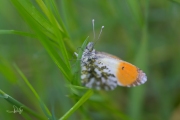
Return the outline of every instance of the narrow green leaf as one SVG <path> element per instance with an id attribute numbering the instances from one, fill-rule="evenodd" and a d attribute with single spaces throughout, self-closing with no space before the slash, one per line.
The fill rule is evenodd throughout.
<path id="1" fill-rule="evenodd" d="M 45 4 L 41 1 L 37 1 L 40 6 L 48 17 L 50 21 L 50 22 L 45 18 L 44 18 L 42 14 L 39 13 L 29 0 L 25 1 L 21 0 L 17 1 L 11 0 L 16 7 L 19 11 L 20 13 L 26 21 L 37 34 L 42 34 L 43 36 L 47 36 L 54 41 L 58 41 L 56 42 L 59 43 L 59 47 L 60 51 L 62 54 L 62 58 L 63 60 L 66 64 L 69 69 L 70 69 L 70 65 L 68 55 L 66 48 L 64 44 L 64 40 L 66 39 L 63 40 L 62 36 L 67 36 L 64 32 L 60 31 L 59 24 L 58 25 L 57 21 L 51 12 L 46 8 Z M 66 42 L 67 44 L 69 43 L 67 42 Z"/>
<path id="2" fill-rule="evenodd" d="M 35 38 L 37 37 L 35 36 L 37 35 L 26 32 L 13 30 L 0 30 L 0 34 L 14 34 L 24 36 Z"/>
<path id="3" fill-rule="evenodd" d="M 86 90 L 90 88 L 79 86 L 69 84 L 70 85 L 66 85 L 68 86 L 66 87 L 79 89 L 82 90 Z"/>
<path id="4" fill-rule="evenodd" d="M 6 77 L 9 82 L 14 83 L 18 80 L 15 78 L 17 78 L 12 67 L 5 59 L 0 56 L 0 72 Z"/>
<path id="5" fill-rule="evenodd" d="M 14 4 L 16 8 L 22 16 L 26 21 L 26 22 L 31 23 L 29 22 L 34 22 L 34 24 L 38 25 L 39 28 L 40 26 L 47 30 L 48 31 L 53 34 L 54 31 L 49 21 L 47 21 L 44 17 L 33 5 L 29 0 L 11 0 L 13 4 Z M 33 27 L 35 27 L 34 25 Z"/>
<path id="6" fill-rule="evenodd" d="M 64 31 L 60 25 L 58 23 L 53 15 L 48 9 L 42 0 L 36 0 L 36 1 L 40 7 L 46 15 L 51 22 L 52 23 L 54 23 L 55 21 L 55 23 L 58 27 L 61 32 L 65 32 Z"/>
<path id="7" fill-rule="evenodd" d="M 59 44 L 59 48 L 60 48 L 62 53 L 64 57 L 65 62 L 68 68 L 70 69 L 70 64 L 68 55 L 64 42 L 63 42 L 61 34 L 59 34 L 58 30 L 56 34 L 58 39 L 59 40 L 57 40 Z"/>
<path id="8" fill-rule="evenodd" d="M 0 97 L 3 98 L 11 104 L 14 105 L 19 108 L 19 107 L 24 106 L 22 107 L 23 111 L 24 112 L 25 112 L 35 117 L 39 120 L 46 120 L 47 118 L 41 116 L 26 106 L 15 99 L 4 92 L 0 89 Z"/>
<path id="9" fill-rule="evenodd" d="M 52 4 L 52 8 L 55 8 L 51 10 L 54 11 L 55 17 L 56 17 L 58 22 L 62 28 L 65 32 L 64 31 L 65 35 L 63 35 L 63 39 L 66 45 L 67 47 L 68 45 L 68 49 L 72 54 L 75 50 L 74 45 L 72 43 L 69 38 L 69 33 L 68 35 L 66 28 L 65 30 L 64 24 L 61 18 L 61 16 L 57 8 L 57 4 L 56 6 L 57 2 L 56 4 L 57 0 L 55 3 L 55 0 L 49 0 L 51 1 L 47 0 L 49 4 L 51 3 Z"/>
<path id="10" fill-rule="evenodd" d="M 23 79 L 25 83 L 26 83 L 33 93 L 37 99 L 40 103 L 41 107 L 45 114 L 48 118 L 51 118 L 51 114 L 47 107 L 45 105 L 42 101 L 37 93 L 33 87 L 29 82 L 27 78 L 25 76 L 17 66 L 15 63 L 14 66 L 17 71 Z"/>
<path id="11" fill-rule="evenodd" d="M 61 71 L 66 78 L 67 80 L 71 81 L 72 77 L 71 71 L 64 62 L 57 52 L 53 47 L 54 46 L 52 46 L 50 41 L 46 40 L 46 38 L 45 38 L 42 40 L 41 38 L 39 39 L 44 46 L 51 57 L 55 63 Z"/>
<path id="12" fill-rule="evenodd" d="M 58 44 L 59 42 L 59 47 L 61 51 L 64 58 L 64 60 L 68 68 L 70 69 L 70 66 L 68 54 L 66 48 L 62 37 L 62 33 L 60 32 L 58 27 L 59 25 L 59 24 L 53 15 L 50 11 L 47 11 L 47 8 L 46 11 L 50 14 L 48 15 L 50 20 L 51 20 L 51 22 L 54 27 L 55 31 L 54 30 L 55 34 L 55 35 L 57 39 Z"/>
<path id="13" fill-rule="evenodd" d="M 54 11 L 55 17 L 57 18 L 58 22 L 61 26 L 63 30 L 64 30 L 67 36 L 68 37 L 69 37 L 67 32 L 64 26 L 64 24 L 61 18 L 61 16 L 58 10 L 56 1 L 54 0 L 48 0 L 49 3 L 51 3 L 53 9 L 51 10 Z"/>
<path id="14" fill-rule="evenodd" d="M 74 65 L 74 67 L 72 67 L 72 71 L 73 71 L 74 78 L 72 82 L 72 84 L 76 85 L 80 85 L 80 73 L 81 67 L 80 69 L 81 59 L 82 55 L 84 50 L 86 47 L 89 41 L 88 37 L 89 39 L 89 36 L 88 36 L 83 43 L 81 47 L 78 52 L 78 56 L 76 61 Z"/>

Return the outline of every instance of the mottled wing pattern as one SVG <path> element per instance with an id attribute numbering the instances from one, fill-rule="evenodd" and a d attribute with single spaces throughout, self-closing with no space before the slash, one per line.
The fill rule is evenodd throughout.
<path id="1" fill-rule="evenodd" d="M 82 61 L 81 66 L 81 74 L 82 84 L 87 87 L 90 88 L 92 88 L 98 90 L 102 89 L 105 90 L 112 90 L 116 88 L 117 86 L 117 81 L 115 75 L 111 73 L 110 69 L 100 61 L 97 60 L 99 59 L 93 58 L 91 59 L 89 59 L 88 62 L 84 63 Z"/>
<path id="2" fill-rule="evenodd" d="M 90 42 L 86 47 L 83 53 L 81 60 L 81 74 L 82 84 L 87 87 L 89 88 L 93 88 L 99 90 L 101 89 L 106 90 L 112 90 L 116 88 L 118 86 L 117 85 L 130 87 L 140 85 L 146 82 L 147 81 L 147 77 L 145 73 L 141 70 L 135 66 L 129 63 L 124 61 L 117 57 L 107 53 L 95 51 L 94 47 L 93 49 L 94 43 L 92 42 Z"/>

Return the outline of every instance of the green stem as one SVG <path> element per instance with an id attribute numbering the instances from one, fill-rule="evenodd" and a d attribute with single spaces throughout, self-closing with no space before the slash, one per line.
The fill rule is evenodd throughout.
<path id="1" fill-rule="evenodd" d="M 38 119 L 39 120 L 43 120 L 47 119 L 45 118 L 34 112 L 34 111 L 27 107 L 23 104 L 18 101 L 7 94 L 5 93 L 0 89 L 0 97 L 3 98 L 7 101 L 13 105 L 14 105 L 19 108 L 22 107 L 23 111 L 24 112 L 28 113 L 32 115 Z"/>
<path id="2" fill-rule="evenodd" d="M 83 96 L 82 98 L 81 96 L 81 99 L 68 111 L 66 111 L 68 112 L 64 114 L 59 120 L 65 120 L 79 108 L 86 100 L 87 102 L 87 98 L 88 100 L 89 98 L 93 93 L 93 91 L 92 90 L 88 90 Z"/>

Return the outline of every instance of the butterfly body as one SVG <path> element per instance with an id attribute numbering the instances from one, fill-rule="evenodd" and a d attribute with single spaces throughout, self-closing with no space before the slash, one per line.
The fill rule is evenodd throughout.
<path id="1" fill-rule="evenodd" d="M 90 42 L 86 47 L 83 53 L 81 60 L 81 76 L 82 84 L 87 87 L 99 90 L 101 89 L 106 90 L 112 90 L 116 88 L 118 86 L 117 85 L 130 87 L 132 86 L 136 86 L 145 83 L 147 79 L 146 75 L 140 69 L 133 65 L 129 63 L 124 61 L 117 57 L 103 52 L 99 52 L 94 49 L 94 43 L 92 42 Z"/>

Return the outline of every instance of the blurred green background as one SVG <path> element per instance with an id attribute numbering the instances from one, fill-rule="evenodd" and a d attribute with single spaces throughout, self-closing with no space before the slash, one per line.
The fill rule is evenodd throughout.
<path id="1" fill-rule="evenodd" d="M 95 31 L 98 35 L 102 25 L 105 25 L 99 42 L 95 45 L 96 50 L 106 52 L 117 56 L 124 60 L 129 62 L 139 67 L 147 74 L 148 80 L 145 84 L 134 88 L 118 87 L 113 91 L 95 91 L 91 98 L 82 105 L 69 119 L 72 120 L 156 120 L 180 120 L 180 39 L 180 1 L 170 1 L 160 0 L 156 1 L 140 0 L 97 0 L 90 0 L 86 1 L 80 0 L 73 1 L 57 0 L 56 4 L 62 20 L 72 43 L 74 50 L 82 45 L 87 36 L 90 36 L 90 40 L 93 40 L 92 23 L 92 19 L 95 19 Z M 71 90 L 67 87 L 67 83 L 58 68 L 54 63 L 42 45 L 37 39 L 33 38 L 9 34 L 0 34 L 0 89 L 35 111 L 39 115 L 44 115 L 35 97 L 14 68 L 12 64 L 15 63 L 20 68 L 46 105 L 53 112 L 58 119 L 67 112 L 77 101 L 79 97 L 72 94 Z M 0 0 L 0 30 L 17 30 L 32 33 L 31 29 L 22 18 L 14 6 L 10 1 Z M 7 113 L 6 110 L 13 110 L 13 105 L 0 97 L 0 120 L 23 120 L 27 118 L 19 114 Z M 69 51 L 70 63 L 74 64 L 73 59 L 75 59 L 72 51 Z M 39 11 L 41 11 L 34 0 L 30 0 Z"/>

